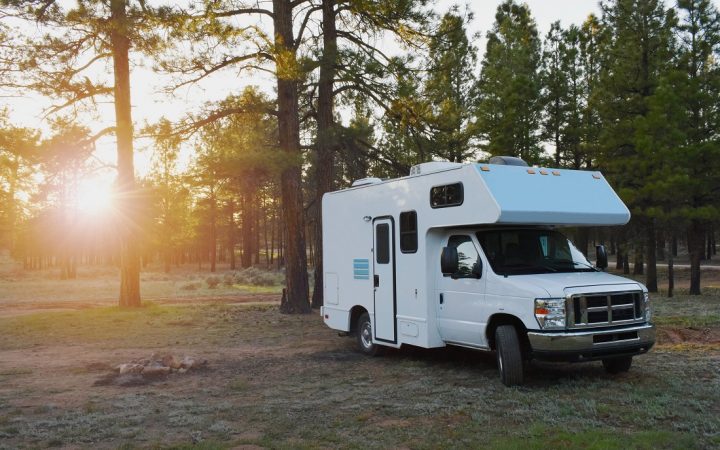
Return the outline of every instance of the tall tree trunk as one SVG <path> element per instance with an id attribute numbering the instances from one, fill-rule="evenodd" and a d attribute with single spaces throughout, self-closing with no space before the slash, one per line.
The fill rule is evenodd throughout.
<path id="1" fill-rule="evenodd" d="M 236 270 L 235 244 L 235 223 L 234 219 L 235 209 L 235 205 L 234 200 L 230 199 L 228 206 L 229 214 L 228 238 L 228 242 L 230 262 L 230 270 Z"/>
<path id="2" fill-rule="evenodd" d="M 14 155 L 13 160 L 9 162 L 10 170 L 8 196 L 9 203 L 7 212 L 8 218 L 9 235 L 8 242 L 8 247 L 11 255 L 14 255 L 17 231 L 17 215 L 16 194 L 19 177 L 20 159 L 19 155 Z"/>
<path id="3" fill-rule="evenodd" d="M 623 247 L 619 244 L 617 245 L 616 254 L 616 264 L 615 269 L 619 271 L 623 269 L 623 261 L 624 263 L 623 256 Z"/>
<path id="4" fill-rule="evenodd" d="M 670 248 L 667 254 L 668 276 L 668 297 L 672 298 L 674 294 L 674 259 L 672 249 L 672 237 L 669 243 L 668 241 L 668 245 Z"/>
<path id="5" fill-rule="evenodd" d="M 644 260 L 642 250 L 642 246 L 637 246 L 635 253 L 635 260 L 633 270 L 633 275 L 640 275 L 644 274 Z"/>
<path id="6" fill-rule="evenodd" d="M 210 246 L 209 250 L 210 268 L 210 272 L 213 273 L 216 271 L 217 249 L 217 207 L 215 195 L 210 196 L 211 203 L 210 208 Z"/>
<path id="7" fill-rule="evenodd" d="M 333 114 L 334 108 L 334 83 L 337 59 L 337 40 L 335 0 L 322 0 L 322 14 L 323 54 L 321 59 L 318 89 L 318 101 L 317 118 L 318 134 L 316 146 L 315 174 L 316 178 L 314 242 L 314 284 L 312 300 L 312 308 L 318 308 L 323 305 L 323 253 L 322 230 L 322 198 L 324 194 L 333 190 L 334 172 L 334 152 L 336 145 L 336 133 Z"/>
<path id="8" fill-rule="evenodd" d="M 646 286 L 649 292 L 658 292 L 657 276 L 656 255 L 657 244 L 656 239 L 656 228 L 653 220 L 651 218 L 646 230 L 646 247 L 647 257 Z"/>
<path id="9" fill-rule="evenodd" d="M 114 101 L 116 117 L 117 158 L 118 181 L 117 185 L 122 224 L 120 239 L 121 243 L 120 254 L 120 282 L 119 305 L 123 307 L 137 307 L 141 305 L 140 288 L 140 260 L 136 221 L 135 205 L 137 194 L 135 180 L 133 154 L 133 130 L 131 114 L 129 55 L 130 40 L 126 12 L 126 0 L 111 0 L 111 42 L 113 58 L 114 80 Z"/>
<path id="10" fill-rule="evenodd" d="M 241 264 L 243 268 L 249 268 L 252 264 L 252 226 L 253 222 L 252 215 L 252 202 L 250 201 L 251 195 L 249 194 L 249 190 L 246 185 L 245 193 L 242 200 L 242 247 Z"/>
<path id="11" fill-rule="evenodd" d="M 678 255 L 678 242 L 677 237 L 675 233 L 673 233 L 671 243 L 671 252 L 673 257 L 677 257 Z"/>
<path id="12" fill-rule="evenodd" d="M 276 70 L 277 76 L 277 91 L 279 146 L 291 163 L 281 173 L 281 187 L 286 237 L 285 253 L 286 273 L 286 295 L 280 309 L 282 313 L 307 313 L 311 311 L 308 295 L 308 279 L 302 189 L 298 86 L 299 71 L 293 34 L 293 9 L 292 2 L 285 0 L 273 0 L 273 17 L 275 36 L 275 48 L 277 53 L 284 57 L 278 58 Z"/>
<path id="13" fill-rule="evenodd" d="M 268 268 L 270 267 L 269 256 L 270 251 L 268 237 L 268 216 L 267 203 L 263 201 L 262 215 L 263 225 L 262 230 L 263 228 L 263 234 L 265 254 L 265 267 Z"/>
<path id="14" fill-rule="evenodd" d="M 700 267 L 701 261 L 704 251 L 704 232 L 702 224 L 697 220 L 692 220 L 688 230 L 687 242 L 690 259 L 690 295 L 701 295 L 701 276 Z"/>
<path id="15" fill-rule="evenodd" d="M 713 241 L 712 237 L 713 237 L 712 233 L 712 229 L 709 229 L 708 233 L 707 234 L 707 238 L 706 243 L 707 241 L 706 257 L 705 259 L 709 261 L 712 257 L 713 253 Z"/>
<path id="16" fill-rule="evenodd" d="M 275 205 L 273 205 L 271 221 L 270 238 L 271 239 L 270 246 L 270 253 L 268 263 L 268 268 L 270 268 L 274 261 L 275 249 L 276 240 L 275 238 L 276 234 L 277 222 L 277 216 L 275 210 Z"/>
<path id="17" fill-rule="evenodd" d="M 623 274 L 628 274 L 630 273 L 629 256 L 627 252 L 624 254 L 623 261 Z"/>
<path id="18" fill-rule="evenodd" d="M 260 262 L 260 248 L 261 250 L 260 241 L 260 214 L 261 210 L 260 203 L 260 199 L 256 192 L 253 196 L 255 200 L 253 204 L 254 206 L 253 214 L 254 222 L 253 236 L 254 264 L 259 266 Z"/>

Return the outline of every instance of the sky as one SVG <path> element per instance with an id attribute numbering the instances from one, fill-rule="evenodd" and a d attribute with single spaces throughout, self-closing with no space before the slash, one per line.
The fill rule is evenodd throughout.
<path id="1" fill-rule="evenodd" d="M 169 98 L 157 91 L 168 81 L 163 76 L 153 73 L 148 64 L 134 67 L 131 78 L 133 113 L 136 129 L 140 129 L 146 121 L 153 122 L 164 116 L 174 120 L 208 101 L 219 100 L 232 93 L 239 93 L 245 86 L 255 84 L 272 94 L 273 82 L 266 77 L 258 74 L 238 76 L 229 72 L 209 80 L 203 84 L 181 89 L 175 94 L 175 98 Z M 580 24 L 592 13 L 600 15 L 598 0 L 526 0 L 536 21 L 540 35 L 544 37 L 553 21 L 560 20 L 564 28 L 572 24 Z M 0 97 L 0 103 L 8 106 L 11 112 L 11 121 L 18 125 L 45 128 L 41 111 L 49 104 L 43 98 L 32 96 L 15 98 Z M 477 33 L 480 37 L 476 43 L 480 52 L 480 61 L 484 51 L 487 32 L 492 28 L 496 8 L 503 0 L 474 0 L 465 4 L 474 16 L 468 31 L 470 35 Z M 115 112 L 111 104 L 101 104 L 96 118 L 89 118 L 88 125 L 93 129 L 98 130 L 112 124 Z M 147 172 L 151 154 L 149 143 L 138 140 L 136 144 L 137 151 L 136 162 L 137 173 L 141 175 Z M 97 156 L 111 164 L 115 158 L 115 138 L 107 138 L 98 142 Z M 440 15 L 456 4 L 464 5 L 456 1 L 442 0 L 436 3 L 436 10 Z M 186 164 L 191 152 L 185 151 L 182 159 Z M 393 46 L 393 42 L 384 42 L 383 45 Z M 713 0 L 720 6 L 720 0 Z"/>

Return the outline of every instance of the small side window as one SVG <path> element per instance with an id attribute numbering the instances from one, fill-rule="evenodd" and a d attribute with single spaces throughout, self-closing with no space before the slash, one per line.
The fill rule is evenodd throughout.
<path id="1" fill-rule="evenodd" d="M 376 257 L 376 262 L 379 264 L 388 264 L 390 261 L 390 231 L 388 223 L 384 223 L 376 225 L 376 243 L 375 247 Z"/>
<path id="2" fill-rule="evenodd" d="M 408 211 L 400 213 L 400 248 L 402 253 L 416 253 L 418 245 L 417 226 L 417 215 L 416 211 Z"/>
<path id="3" fill-rule="evenodd" d="M 461 205 L 464 200 L 464 195 L 462 182 L 452 184 L 432 187 L 430 193 L 430 202 L 432 208 L 437 208 L 457 206 Z"/>

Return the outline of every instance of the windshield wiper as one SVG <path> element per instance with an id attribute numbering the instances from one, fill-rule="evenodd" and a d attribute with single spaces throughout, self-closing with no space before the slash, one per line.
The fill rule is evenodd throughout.
<path id="1" fill-rule="evenodd" d="M 590 264 L 584 262 L 578 261 L 572 261 L 572 263 L 576 265 L 580 265 L 588 268 L 596 272 L 600 271 L 595 267 Z"/>

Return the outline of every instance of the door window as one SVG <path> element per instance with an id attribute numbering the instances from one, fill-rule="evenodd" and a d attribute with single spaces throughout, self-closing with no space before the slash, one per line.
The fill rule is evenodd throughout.
<path id="1" fill-rule="evenodd" d="M 458 267 L 458 271 L 455 275 L 456 278 L 475 278 L 474 274 L 479 273 L 479 254 L 469 235 L 454 235 L 449 238 L 448 247 L 454 247 L 457 249 L 459 262 Z"/>
<path id="2" fill-rule="evenodd" d="M 388 264 L 390 261 L 390 242 L 389 226 L 387 223 L 384 223 L 376 225 L 376 243 L 375 247 L 376 257 L 376 262 L 379 264 Z"/>

